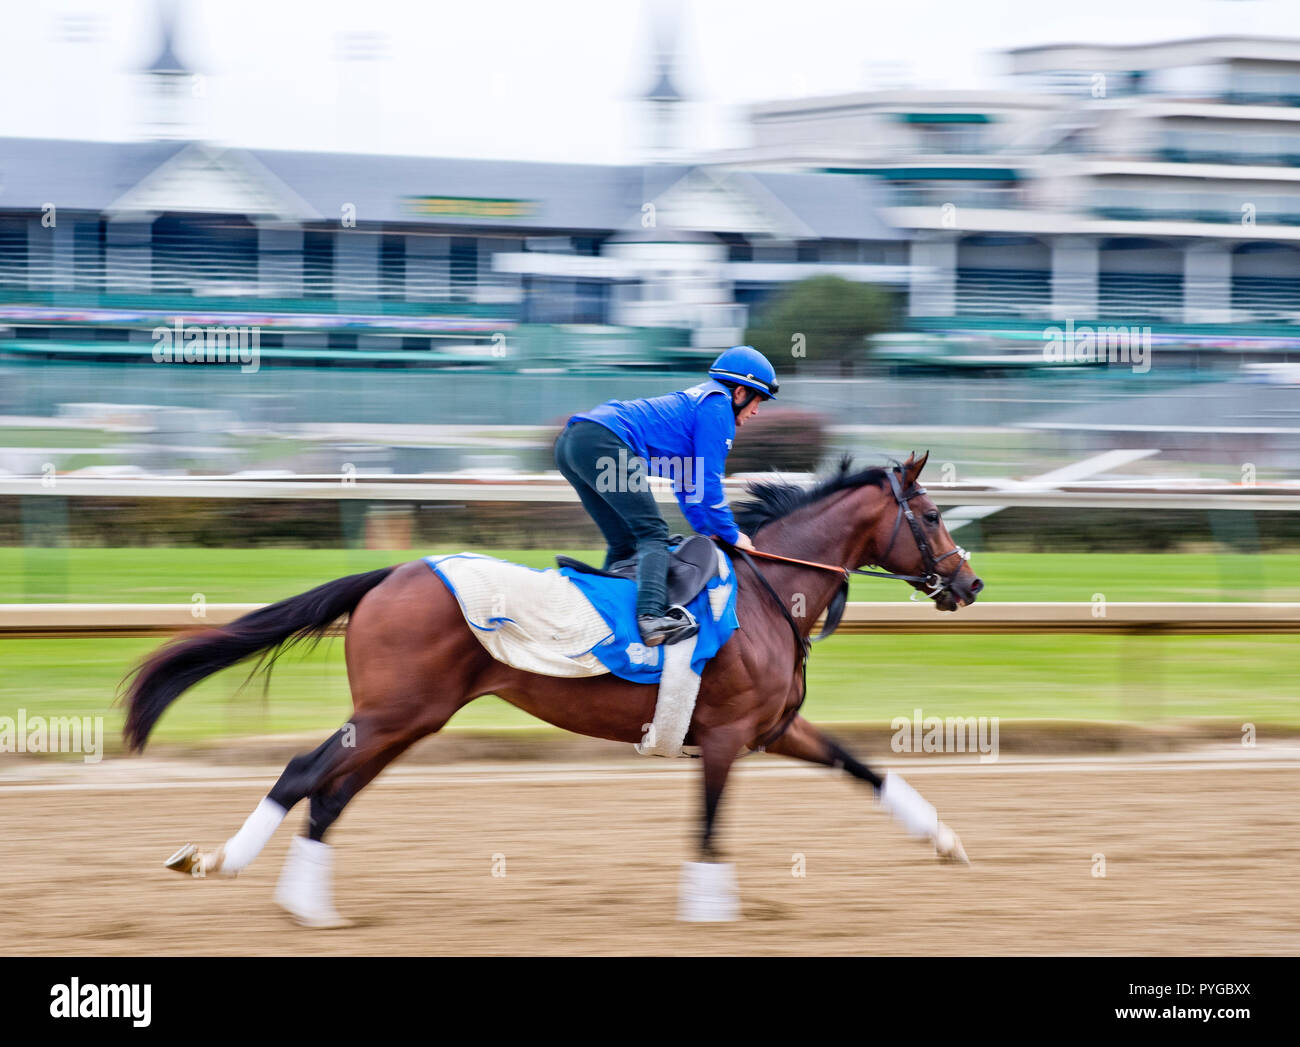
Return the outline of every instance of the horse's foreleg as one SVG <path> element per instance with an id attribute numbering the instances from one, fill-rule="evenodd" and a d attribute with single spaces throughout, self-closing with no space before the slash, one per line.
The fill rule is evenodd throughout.
<path id="1" fill-rule="evenodd" d="M 911 835 L 932 841 L 940 860 L 968 863 L 968 859 L 957 835 L 937 817 L 935 809 L 898 774 L 889 771 L 882 777 L 856 759 L 840 745 L 800 716 L 781 737 L 767 748 L 767 752 L 787 756 L 825 766 L 841 768 L 854 777 L 869 782 L 875 791 L 879 802 Z"/>
<path id="2" fill-rule="evenodd" d="M 734 866 L 721 861 L 715 838 L 717 815 L 730 769 L 743 744 L 739 734 L 729 731 L 716 731 L 701 739 L 703 778 L 704 807 L 698 861 L 684 863 L 679 890 L 679 919 L 690 922 L 710 922 L 736 920 L 740 914 Z"/>

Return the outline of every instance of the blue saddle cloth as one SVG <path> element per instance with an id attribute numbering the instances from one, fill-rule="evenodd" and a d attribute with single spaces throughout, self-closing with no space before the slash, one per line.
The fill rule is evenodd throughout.
<path id="1" fill-rule="evenodd" d="M 610 627 L 613 636 L 590 651 L 614 675 L 634 683 L 657 684 L 661 677 L 664 646 L 648 647 L 642 643 L 636 620 L 636 584 L 633 580 L 586 573 L 565 567 L 554 569 L 573 582 Z M 725 577 L 713 577 L 702 591 L 685 606 L 700 624 L 690 665 L 698 675 L 738 628 L 735 575 L 731 562 L 727 558 Z M 448 580 L 436 567 L 437 557 L 426 557 L 426 562 L 450 586 Z"/>
<path id="2" fill-rule="evenodd" d="M 592 652 L 615 676 L 637 683 L 659 683 L 664 646 L 648 647 L 642 643 L 636 620 L 636 583 L 629 579 L 614 578 L 576 571 L 570 568 L 559 568 L 560 572 L 578 586 L 614 632 L 613 640 L 593 648 Z M 737 628 L 735 575 L 729 560 L 725 578 L 714 577 L 700 593 L 686 605 L 700 626 L 691 662 L 692 670 L 699 675 L 709 659 L 717 653 Z"/>

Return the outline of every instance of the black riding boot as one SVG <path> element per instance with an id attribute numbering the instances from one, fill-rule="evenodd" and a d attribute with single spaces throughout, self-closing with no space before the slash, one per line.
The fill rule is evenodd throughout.
<path id="1" fill-rule="evenodd" d="M 648 647 L 675 643 L 695 635 L 699 629 L 697 621 L 686 608 L 679 605 L 670 606 L 663 616 L 638 615 L 638 626 L 643 641 Z"/>

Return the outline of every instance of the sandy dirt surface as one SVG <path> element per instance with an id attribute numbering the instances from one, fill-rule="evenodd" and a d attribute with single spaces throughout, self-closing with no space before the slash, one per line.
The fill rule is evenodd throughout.
<path id="1" fill-rule="evenodd" d="M 162 869 L 164 858 L 190 839 L 210 847 L 231 835 L 274 779 L 270 769 L 194 769 L 121 761 L 129 770 L 85 769 L 64 781 L 48 774 L 0 783 L 0 955 L 274 954 L 794 954 L 1299 954 L 1298 868 L 1300 864 L 1300 759 L 1288 758 L 1032 760 L 977 766 L 915 761 L 904 773 L 962 836 L 973 866 L 943 866 L 872 805 L 870 790 L 835 773 L 760 755 L 740 763 L 723 806 L 723 843 L 738 872 L 744 920 L 728 925 L 682 925 L 673 920 L 680 861 L 690 858 L 699 796 L 698 766 L 684 762 L 632 760 L 580 765 L 530 764 L 395 768 L 356 799 L 330 835 L 338 853 L 337 903 L 357 926 L 332 932 L 298 929 L 272 904 L 271 889 L 306 806 L 294 812 L 258 861 L 235 881 L 192 880 Z"/>

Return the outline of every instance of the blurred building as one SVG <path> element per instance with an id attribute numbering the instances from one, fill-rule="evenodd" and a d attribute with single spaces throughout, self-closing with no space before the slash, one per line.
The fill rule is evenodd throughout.
<path id="1" fill-rule="evenodd" d="M 223 147 L 198 139 L 196 76 L 164 21 L 154 59 L 142 71 L 142 140 L 126 143 L 0 138 L 0 347 L 11 357 L 129 359 L 148 353 L 153 327 L 178 313 L 196 322 L 257 324 L 269 364 L 349 361 L 405 366 L 472 363 L 499 356 L 501 332 L 512 332 L 503 366 L 581 366 L 601 359 L 563 348 L 583 330 L 630 328 L 642 333 L 609 351 L 617 359 L 703 355 L 741 340 L 752 309 L 793 281 L 819 274 L 894 286 L 906 293 L 911 328 L 950 338 L 1019 336 L 1035 345 L 1025 359 L 1039 367 L 1044 322 L 1151 324 L 1158 344 L 1214 352 L 1300 349 L 1300 40 L 1218 37 L 1127 47 L 1063 45 L 1011 51 L 1012 87 L 995 92 L 891 90 L 763 104 L 751 111 L 754 145 L 724 154 L 690 158 L 680 143 L 683 104 L 670 34 L 651 34 L 642 120 L 649 133 L 646 163 L 617 166 L 278 151 Z"/>
<path id="2" fill-rule="evenodd" d="M 172 23 L 163 22 L 158 56 L 141 71 L 143 140 L 129 143 L 19 139 L 0 140 L 4 193 L 0 222 L 0 322 L 9 324 L 10 350 L 92 356 L 147 350 L 152 322 L 181 310 L 239 322 L 258 315 L 263 347 L 283 351 L 432 351 L 521 325 L 622 325 L 673 330 L 678 345 L 706 352 L 741 341 L 750 307 L 791 281 L 822 272 L 875 283 L 905 284 L 907 251 L 902 235 L 880 216 L 884 201 L 874 181 L 819 173 L 754 172 L 685 163 L 677 138 L 682 97 L 674 84 L 671 44 L 658 40 L 643 104 L 653 141 L 644 165 L 609 166 L 237 149 L 195 141 L 196 78 L 173 44 Z"/>
<path id="3" fill-rule="evenodd" d="M 1173 325 L 1296 325 L 1300 315 L 1300 40 L 1221 36 L 1132 46 L 1057 45 L 1009 51 L 1013 89 L 993 92 L 896 90 L 790 100 L 757 106 L 751 112 L 754 146 L 712 160 L 768 169 L 833 172 L 883 183 L 889 204 L 885 214 L 909 239 L 910 311 L 915 321 L 1076 319 Z"/>

